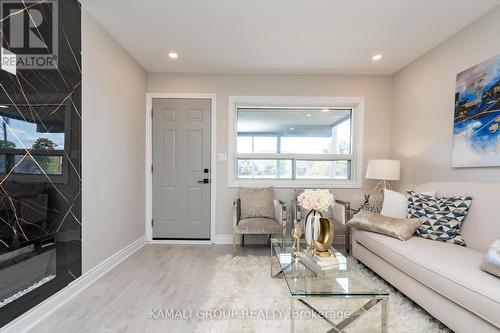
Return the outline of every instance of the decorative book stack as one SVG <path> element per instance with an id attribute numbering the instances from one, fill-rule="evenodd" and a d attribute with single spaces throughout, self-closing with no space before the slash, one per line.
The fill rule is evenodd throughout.
<path id="1" fill-rule="evenodd" d="M 327 256 L 319 256 L 315 255 L 311 257 L 321 270 L 328 270 L 336 268 L 340 267 L 339 266 L 339 262 L 335 255 Z"/>
<path id="2" fill-rule="evenodd" d="M 339 262 L 335 255 L 327 256 L 322 256 L 312 255 L 308 253 L 301 252 L 298 257 L 302 263 L 315 271 L 325 271 L 333 269 L 338 269 L 339 265 Z"/>

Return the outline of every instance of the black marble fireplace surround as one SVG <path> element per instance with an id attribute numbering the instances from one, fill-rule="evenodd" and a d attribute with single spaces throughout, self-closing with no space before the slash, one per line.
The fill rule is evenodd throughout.
<path id="1" fill-rule="evenodd" d="M 17 317 L 67 285 L 81 275 L 81 55 L 81 9 L 77 0 L 0 0 L 1 10 L 2 68 L 0 72 L 0 327 Z M 4 57 L 9 51 L 17 55 L 15 72 L 5 66 Z"/>

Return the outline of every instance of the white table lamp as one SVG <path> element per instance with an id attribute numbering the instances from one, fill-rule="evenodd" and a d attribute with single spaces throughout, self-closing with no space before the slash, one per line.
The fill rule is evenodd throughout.
<path id="1" fill-rule="evenodd" d="M 375 193 L 379 192 L 383 192 L 384 189 L 390 189 L 389 181 L 395 181 L 400 180 L 400 160 L 394 160 L 378 159 L 376 160 L 369 160 L 365 179 L 366 178 L 369 179 L 379 180 L 374 190 Z"/>

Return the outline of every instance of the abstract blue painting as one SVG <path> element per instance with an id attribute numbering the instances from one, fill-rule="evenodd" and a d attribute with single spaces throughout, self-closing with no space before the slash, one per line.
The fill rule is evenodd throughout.
<path id="1" fill-rule="evenodd" d="M 462 72 L 457 75 L 456 84 L 453 138 L 453 148 L 452 167 L 473 167 L 500 166 L 500 54 Z"/>

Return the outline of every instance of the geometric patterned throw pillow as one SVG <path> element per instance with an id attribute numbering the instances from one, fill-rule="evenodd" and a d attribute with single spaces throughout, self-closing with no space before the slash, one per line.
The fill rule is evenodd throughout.
<path id="1" fill-rule="evenodd" d="M 457 245 L 466 246 L 465 240 L 460 234 L 461 225 L 467 214 L 472 201 L 472 197 L 465 196 L 447 197 L 437 197 L 414 192 L 415 191 L 407 191 L 408 195 L 408 218 L 415 218 L 424 217 L 426 219 L 416 231 L 416 235 L 428 239 L 452 243 Z"/>

